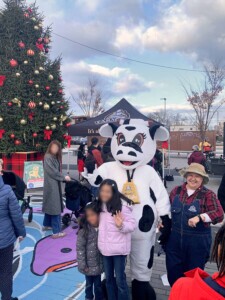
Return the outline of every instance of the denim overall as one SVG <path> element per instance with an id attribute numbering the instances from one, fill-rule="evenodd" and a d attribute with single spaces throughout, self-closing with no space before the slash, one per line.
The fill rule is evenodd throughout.
<path id="1" fill-rule="evenodd" d="M 197 267 L 204 269 L 206 263 L 209 257 L 212 238 L 211 237 L 211 228 L 205 226 L 201 220 L 195 227 L 190 227 L 188 224 L 188 220 L 200 214 L 200 199 L 205 196 L 204 191 L 200 191 L 192 203 L 188 204 L 182 203 L 179 196 L 181 189 L 179 187 L 171 208 L 172 218 L 172 229 L 170 237 L 166 246 L 166 264 L 169 283 L 172 286 L 177 279 L 184 276 L 184 273 Z"/>

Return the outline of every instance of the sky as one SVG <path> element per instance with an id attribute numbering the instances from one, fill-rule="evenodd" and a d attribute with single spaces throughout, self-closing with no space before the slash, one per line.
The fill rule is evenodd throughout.
<path id="1" fill-rule="evenodd" d="M 189 85 L 201 82 L 202 78 L 202 72 L 176 70 L 145 65 L 106 55 L 78 45 L 53 34 L 58 34 L 77 42 L 120 56 L 127 57 L 137 60 L 171 67 L 194 70 L 200 70 L 204 61 L 222 60 L 225 52 L 225 0 L 122 0 L 118 1 L 106 0 L 35 0 L 45 17 L 44 26 L 51 25 L 53 30 L 51 56 L 52 58 L 62 55 L 63 60 L 62 71 L 67 95 L 75 95 L 84 86 L 89 78 L 97 78 L 106 98 L 106 108 L 110 107 L 124 97 L 146 114 L 163 108 L 163 102 L 160 98 L 167 98 L 167 108 L 174 111 L 189 112 L 190 108 L 187 102 L 182 83 Z M 220 118 L 225 117 L 225 112 L 221 109 Z M 80 110 L 72 106 L 73 111 L 78 114 Z M 27 0 L 28 5 L 34 1 Z M 4 0 L 0 0 L 1 7 Z"/>

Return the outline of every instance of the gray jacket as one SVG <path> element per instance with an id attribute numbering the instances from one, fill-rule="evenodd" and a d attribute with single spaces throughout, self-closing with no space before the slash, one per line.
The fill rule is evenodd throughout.
<path id="1" fill-rule="evenodd" d="M 98 239 L 98 231 L 94 228 L 90 226 L 88 232 L 86 236 L 85 235 L 84 229 L 81 229 L 78 233 L 78 237 L 76 246 L 77 252 L 77 256 L 78 268 L 80 272 L 86 275 L 92 276 L 99 275 L 103 272 L 103 268 L 102 257 L 98 249 L 97 243 Z"/>
<path id="2" fill-rule="evenodd" d="M 21 236 L 24 237 L 26 236 L 25 228 L 21 210 L 19 203 L 15 195 L 10 186 L 4 184 L 2 177 L 0 175 L 0 249 L 6 248 L 15 242 L 17 237 Z"/>
<path id="3" fill-rule="evenodd" d="M 60 164 L 56 157 L 50 154 L 46 154 L 44 160 L 44 179 L 43 200 L 43 205 L 42 209 L 44 213 L 46 213 L 50 215 L 60 215 L 63 210 L 63 203 L 62 198 L 61 183 L 64 179 L 65 178 L 60 171 Z"/>

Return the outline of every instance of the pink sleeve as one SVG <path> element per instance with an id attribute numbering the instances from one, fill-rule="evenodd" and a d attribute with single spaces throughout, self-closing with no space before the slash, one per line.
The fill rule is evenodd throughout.
<path id="1" fill-rule="evenodd" d="M 125 206 L 124 205 L 122 209 L 123 225 L 121 229 L 121 232 L 125 233 L 129 233 L 133 232 L 136 228 L 137 226 L 136 221 L 132 213 L 132 207 Z"/>

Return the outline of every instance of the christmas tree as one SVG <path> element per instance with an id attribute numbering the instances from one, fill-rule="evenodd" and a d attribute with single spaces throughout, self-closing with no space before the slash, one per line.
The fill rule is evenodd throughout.
<path id="1" fill-rule="evenodd" d="M 50 141 L 56 139 L 65 144 L 67 143 L 69 138 L 66 134 L 67 128 L 70 124 L 67 114 L 68 108 L 68 101 L 64 100 L 64 95 L 60 70 L 61 59 L 59 58 L 53 61 L 49 60 L 49 53 L 51 38 L 51 28 L 43 29 L 43 17 L 39 12 L 35 4 L 28 7 L 23 1 L 15 0 L 7 0 L 4 7 L 0 12 L 0 117 L 0 153 L 7 153 L 37 151 L 41 152 L 45 151 Z"/>

